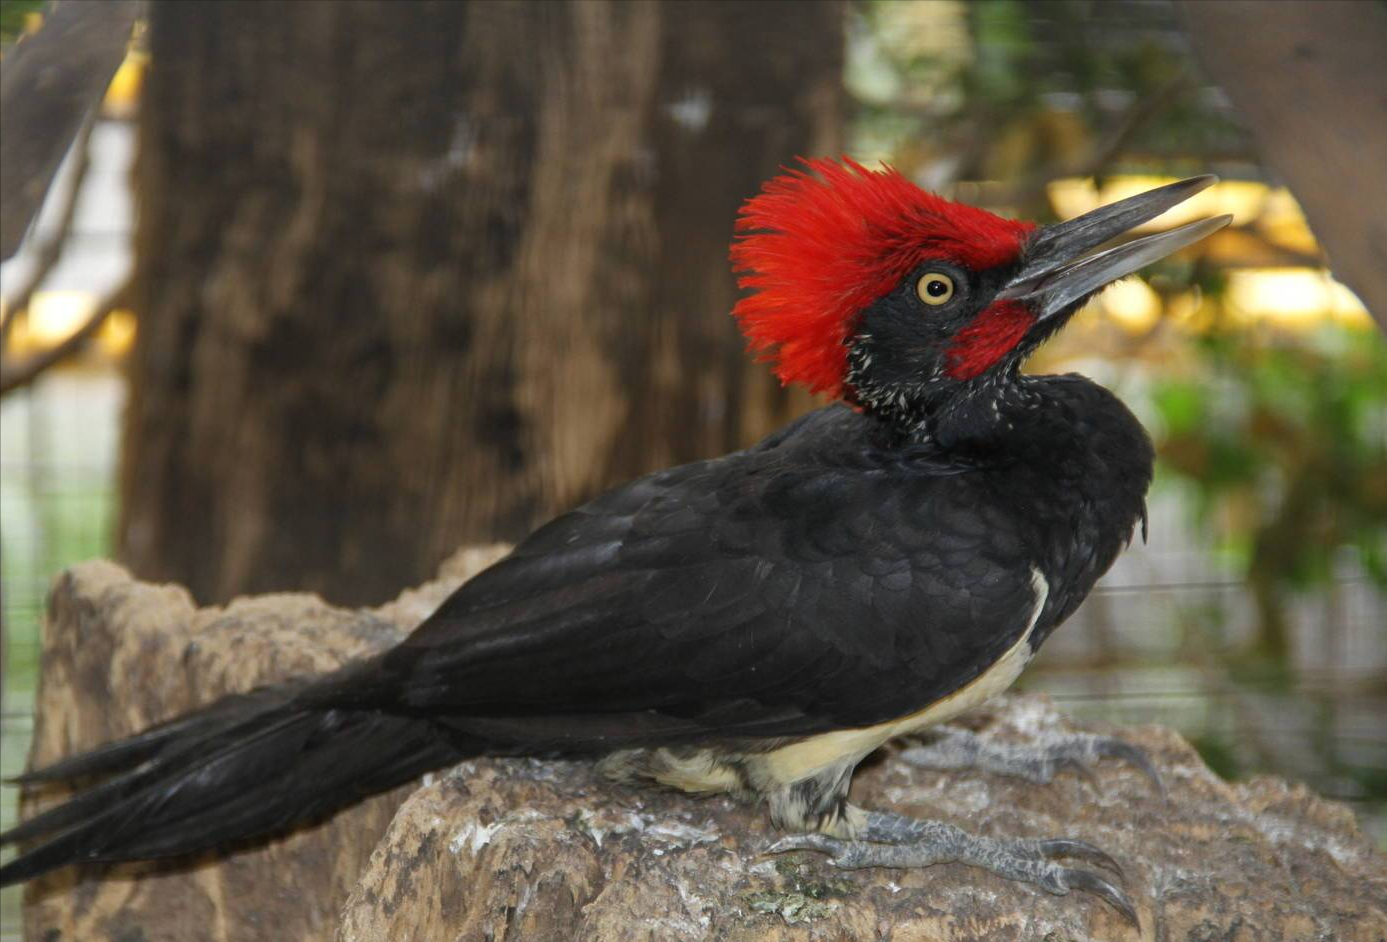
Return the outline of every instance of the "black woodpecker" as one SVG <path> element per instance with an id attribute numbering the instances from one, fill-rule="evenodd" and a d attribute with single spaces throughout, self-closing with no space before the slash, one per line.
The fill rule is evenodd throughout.
<path id="1" fill-rule="evenodd" d="M 1099 895 L 1135 922 L 1133 904 L 1115 883 L 1064 858 L 1116 869 L 1101 850 L 1076 840 L 1002 840 L 848 804 L 848 786 L 857 763 L 888 740 L 946 721 L 1011 685 L 1043 640 L 1078 606 L 1142 522 L 1154 455 L 1146 433 L 1117 397 L 1083 377 L 1022 375 L 1021 363 L 1099 289 L 1227 225 L 1227 215 L 1096 250 L 1210 185 L 1208 175 L 1164 186 L 1056 225 L 1036 227 L 930 195 L 891 169 L 869 170 L 851 161 L 812 160 L 774 179 L 743 208 L 731 257 L 748 294 L 733 311 L 753 346 L 781 377 L 837 399 L 743 451 L 655 473 L 613 490 L 547 524 L 457 591 L 396 648 L 326 676 L 251 691 L 22 777 L 29 786 L 77 778 L 93 785 L 2 836 L 27 848 L 0 870 L 6 885 L 73 863 L 173 857 L 279 832 L 471 756 L 593 756 L 608 775 L 704 793 L 729 791 L 764 801 L 775 824 L 794 833 L 769 850 L 817 849 L 841 867 L 913 867 L 958 860 L 1060 894 L 1076 888 Z M 955 733 L 919 755 L 920 764 L 972 762 L 1045 780 L 1055 764 L 1112 755 L 1146 766 L 1140 755 L 1112 740 L 1074 740 L 1037 755 L 1003 753 Z"/>

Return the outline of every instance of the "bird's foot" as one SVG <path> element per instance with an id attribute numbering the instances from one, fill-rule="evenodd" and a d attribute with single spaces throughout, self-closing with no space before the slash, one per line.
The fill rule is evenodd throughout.
<path id="1" fill-rule="evenodd" d="M 807 850 L 825 853 L 837 868 L 921 868 L 944 862 L 957 862 L 979 867 L 1005 878 L 1031 884 L 1053 894 L 1064 895 L 1075 889 L 1098 895 L 1117 910 L 1132 926 L 1140 928 L 1136 910 L 1126 893 L 1113 882 L 1088 870 L 1067 867 L 1055 861 L 1068 857 L 1112 870 L 1120 883 L 1123 877 L 1120 867 L 1108 854 L 1085 842 L 1071 839 L 1031 839 L 1005 840 L 973 835 L 955 826 L 941 822 L 915 819 L 893 813 L 866 812 L 855 831 L 857 839 L 844 839 L 820 833 L 797 834 L 780 839 L 768 848 L 767 853 Z"/>
<path id="2" fill-rule="evenodd" d="M 935 740 L 914 745 L 902 752 L 902 760 L 917 767 L 939 771 L 978 769 L 999 774 L 1023 778 L 1034 783 L 1047 784 L 1061 771 L 1072 771 L 1097 790 L 1097 783 L 1089 766 L 1104 758 L 1118 758 L 1133 766 L 1150 780 L 1163 799 L 1166 795 L 1165 787 L 1154 765 L 1142 750 L 1120 739 L 1083 733 L 1052 735 L 1039 743 L 1020 745 L 991 742 L 972 732 L 949 727 Z"/>

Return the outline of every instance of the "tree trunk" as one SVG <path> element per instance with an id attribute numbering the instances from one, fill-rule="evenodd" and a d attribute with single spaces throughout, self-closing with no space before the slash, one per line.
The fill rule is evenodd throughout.
<path id="1" fill-rule="evenodd" d="M 833 152 L 839 137 L 842 7 L 837 3 L 394 2 L 195 3 L 154 0 L 150 28 L 151 63 L 143 105 L 135 305 L 141 317 L 124 438 L 120 555 L 140 576 L 184 582 L 202 602 L 290 587 L 317 591 L 344 605 L 379 601 L 426 576 L 458 544 L 514 538 L 601 489 L 661 466 L 718 454 L 751 442 L 808 405 L 747 361 L 728 312 L 736 294 L 725 256 L 736 209 L 776 167 L 800 153 Z"/>
<path id="2" fill-rule="evenodd" d="M 1294 192 L 1337 277 L 1357 293 L 1384 332 L 1387 327 L 1387 188 L 1383 183 L 1383 167 L 1387 165 L 1387 68 L 1382 67 L 1387 48 L 1387 6 L 1356 0 L 1221 0 L 1182 0 L 1194 46 L 1211 78 L 1222 86 L 1248 125 L 1264 157 Z"/>

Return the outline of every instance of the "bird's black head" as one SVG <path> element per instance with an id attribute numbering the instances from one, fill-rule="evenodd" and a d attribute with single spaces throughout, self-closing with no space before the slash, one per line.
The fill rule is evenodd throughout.
<path id="1" fill-rule="evenodd" d="M 998 381 L 1013 375 L 1020 362 L 1061 320 L 1055 317 L 1049 329 L 1042 330 L 1039 322 L 1022 304 L 997 303 L 996 299 L 1017 267 L 1009 263 L 979 270 L 941 258 L 923 261 L 888 293 L 861 311 L 847 340 L 847 367 L 843 398 L 881 416 L 915 427 L 968 398 L 996 388 Z"/>
<path id="2" fill-rule="evenodd" d="M 739 227 L 744 233 L 732 249 L 743 287 L 759 289 L 734 310 L 753 346 L 774 362 L 780 379 L 836 395 L 912 434 L 929 436 L 950 422 L 986 423 L 997 419 L 997 398 L 1014 390 L 1018 366 L 1100 288 L 1226 225 L 1230 217 L 1204 220 L 1091 255 L 1087 254 L 1210 185 L 1214 177 L 1197 177 L 1150 191 L 1046 228 L 1011 220 L 926 193 L 893 170 L 870 171 L 852 162 L 810 161 L 810 173 L 791 172 L 772 181 L 744 208 Z"/>

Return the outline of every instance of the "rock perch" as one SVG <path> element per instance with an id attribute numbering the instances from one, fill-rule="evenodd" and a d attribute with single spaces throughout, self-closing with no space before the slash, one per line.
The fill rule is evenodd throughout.
<path id="1" fill-rule="evenodd" d="M 1105 762 L 1096 767 L 1097 789 L 1068 774 L 1045 786 L 973 772 L 935 773 L 908 766 L 889 751 L 854 781 L 856 803 L 952 821 L 984 835 L 1076 837 L 1096 844 L 1121 861 L 1142 921 L 1140 936 L 1100 901 L 1078 894 L 1063 899 L 957 864 L 912 871 L 837 871 L 815 854 L 768 858 L 760 854 L 773 836 L 761 810 L 721 798 L 703 799 L 605 784 L 584 764 L 476 760 L 365 803 L 323 825 L 241 853 L 188 864 L 133 864 L 114 871 L 64 870 L 25 888 L 25 938 L 47 942 L 394 942 L 448 940 L 734 940 L 890 940 L 896 942 L 1147 939 L 1171 942 L 1384 942 L 1387 938 L 1387 861 L 1359 831 L 1349 810 L 1274 778 L 1229 784 L 1219 780 L 1177 734 L 1155 726 L 1115 731 L 1150 754 L 1170 790 L 1165 803 L 1132 766 Z M 221 695 L 298 674 L 328 670 L 398 639 L 454 587 L 503 552 L 495 547 L 466 551 L 447 563 L 439 579 L 377 610 L 336 610 L 312 596 L 284 594 L 238 600 L 224 608 L 197 609 L 182 589 L 138 583 L 111 563 L 86 563 L 59 576 L 49 601 L 32 766 L 120 736 Z M 1005 697 L 970 720 L 984 735 L 1012 741 L 1072 725 L 1043 697 Z M 23 796 L 22 813 L 30 815 L 60 796 L 37 791 Z"/>

